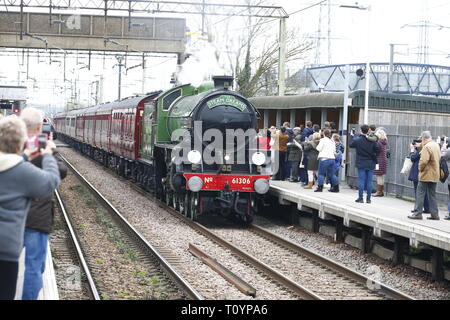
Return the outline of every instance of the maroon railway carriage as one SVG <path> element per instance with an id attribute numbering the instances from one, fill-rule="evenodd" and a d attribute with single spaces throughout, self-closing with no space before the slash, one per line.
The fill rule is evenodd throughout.
<path id="1" fill-rule="evenodd" d="M 139 147 L 142 140 L 142 123 L 144 111 L 144 105 L 150 102 L 158 96 L 158 93 L 150 95 L 133 97 L 115 102 L 102 104 L 98 106 L 91 107 L 84 109 L 73 110 L 56 116 L 54 122 L 56 131 L 76 141 L 76 147 L 100 161 L 111 166 L 111 161 L 115 162 L 112 165 L 118 164 L 127 166 L 127 162 L 137 160 L 141 157 Z"/>

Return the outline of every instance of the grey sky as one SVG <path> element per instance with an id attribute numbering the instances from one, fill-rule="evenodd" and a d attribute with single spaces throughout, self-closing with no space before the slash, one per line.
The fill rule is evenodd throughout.
<path id="1" fill-rule="evenodd" d="M 450 0 L 364 0 L 358 2 L 362 6 L 371 5 L 371 22 L 370 26 L 371 32 L 371 61 L 382 62 L 389 60 L 389 43 L 397 43 L 408 44 L 408 46 L 400 46 L 395 50 L 405 55 L 396 55 L 396 61 L 416 63 L 419 43 L 419 28 L 415 27 L 400 28 L 406 24 L 416 24 L 425 18 L 423 8 L 428 8 L 428 18 L 431 23 L 442 25 L 448 27 L 440 30 L 436 27 L 428 29 L 429 35 L 429 64 L 450 65 L 450 61 L 447 57 L 450 53 Z M 365 62 L 367 55 L 367 44 L 366 40 L 367 30 L 367 11 L 352 9 L 340 8 L 339 4 L 354 4 L 354 1 L 342 0 L 331 0 L 331 38 L 340 38 L 331 40 L 332 58 L 332 63 Z M 298 26 L 301 31 L 316 36 L 319 24 L 319 6 L 292 16 L 289 20 L 289 27 Z M 279 0 L 274 2 L 284 7 L 288 13 L 301 9 L 319 1 L 303 1 Z M 326 36 L 328 31 L 327 7 L 323 6 L 322 37 Z M 321 63 L 327 63 L 327 41 L 323 40 L 321 46 Z"/>
<path id="2" fill-rule="evenodd" d="M 450 27 L 450 0 L 366 0 L 358 3 L 363 6 L 371 5 L 370 60 L 374 62 L 387 62 L 389 58 L 389 43 L 400 43 L 408 45 L 396 47 L 396 61 L 416 63 L 419 43 L 419 28 L 410 27 L 400 28 L 406 24 L 415 24 L 424 19 L 423 8 L 428 8 L 428 16 L 430 23 L 445 26 L 440 30 L 436 27 L 429 29 L 429 64 L 450 66 Z M 331 0 L 331 62 L 335 64 L 365 62 L 367 58 L 367 23 L 368 11 L 339 8 L 340 4 L 355 4 L 347 0 Z M 71 94 L 62 90 L 62 67 L 56 64 L 49 65 L 48 61 L 34 59 L 30 65 L 30 77 L 36 78 L 38 87 L 32 90 L 33 81 L 29 80 L 25 83 L 30 87 L 30 102 L 63 105 Z M 111 101 L 117 98 L 117 68 L 112 68 L 116 61 L 112 59 L 105 62 L 105 69 L 101 60 L 93 60 L 92 71 L 80 70 L 67 76 L 74 80 L 78 74 L 80 79 L 79 86 L 84 102 L 88 102 L 89 88 L 88 84 L 96 79 L 95 75 L 103 73 L 105 78 L 105 101 Z M 168 88 L 171 74 L 176 71 L 176 59 L 165 58 L 147 59 L 148 68 L 145 91 L 149 91 Z M 320 6 L 290 16 L 287 27 L 296 27 L 299 31 L 299 38 L 308 35 L 313 42 L 319 28 L 319 14 Z M 25 72 L 26 66 L 21 64 L 20 54 L 18 57 L 1 57 L 0 84 L 17 84 L 18 71 Z M 122 98 L 141 91 L 142 68 L 135 68 L 123 77 Z M 308 0 L 273 0 L 274 4 L 283 6 L 289 14 L 320 1 Z M 328 64 L 328 44 L 325 39 L 321 42 L 319 63 Z M 323 6 L 321 36 L 326 38 L 328 31 L 327 6 Z M 185 16 L 192 31 L 199 31 L 200 20 L 198 16 Z M 305 58 L 304 65 L 314 64 L 316 52 L 313 48 Z M 68 59 L 66 72 L 76 67 L 76 60 L 73 56 Z M 279 22 L 275 21 L 270 23 L 270 30 L 276 35 Z M 246 31 L 236 27 L 235 35 Z M 241 3 L 241 1 L 223 0 L 215 2 L 228 2 Z M 224 17 L 213 17 L 212 21 L 217 22 Z M 129 65 L 139 64 L 141 61 L 130 62 Z M 21 79 L 27 76 L 21 73 Z M 68 81 L 65 86 L 70 87 Z M 60 87 L 55 89 L 55 84 Z"/>

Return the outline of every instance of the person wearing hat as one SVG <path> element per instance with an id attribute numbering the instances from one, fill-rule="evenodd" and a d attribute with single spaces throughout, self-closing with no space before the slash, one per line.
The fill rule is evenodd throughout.
<path id="1" fill-rule="evenodd" d="M 290 164 L 291 169 L 290 174 L 290 182 L 298 182 L 299 178 L 299 168 L 303 153 L 303 149 L 301 145 L 301 138 L 302 140 L 301 132 L 301 128 L 297 127 L 293 129 L 293 141 L 288 144 L 289 151 L 288 156 L 288 160 Z"/>

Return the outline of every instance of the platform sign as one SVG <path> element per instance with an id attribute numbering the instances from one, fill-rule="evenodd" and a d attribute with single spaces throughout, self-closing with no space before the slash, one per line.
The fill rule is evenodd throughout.
<path id="1" fill-rule="evenodd" d="M 11 101 L 23 101 L 27 100 L 27 87 L 19 86 L 0 86 L 0 100 Z M 1 102 L 4 103 L 6 102 Z"/>

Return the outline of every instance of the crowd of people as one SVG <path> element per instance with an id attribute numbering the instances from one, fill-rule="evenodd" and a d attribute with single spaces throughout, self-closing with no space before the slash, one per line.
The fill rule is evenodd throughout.
<path id="1" fill-rule="evenodd" d="M 287 121 L 278 131 L 274 125 L 267 130 L 265 136 L 260 138 L 260 146 L 264 145 L 263 149 L 272 151 L 272 163 L 278 163 L 278 171 L 271 179 L 280 181 L 300 182 L 304 189 L 312 189 L 318 184 L 314 192 L 323 192 L 325 186 L 331 192 L 338 194 L 340 181 L 339 176 L 340 169 L 344 166 L 343 155 L 346 151 L 335 124 L 331 122 L 325 122 L 323 128 L 308 121 L 305 126 L 301 125 L 292 129 Z M 415 205 L 409 218 L 414 219 L 423 219 L 422 214 L 431 214 L 429 220 L 439 220 L 436 192 L 437 185 L 442 178 L 442 158 L 450 169 L 450 138 L 442 137 L 434 141 L 429 131 L 425 131 L 411 146 L 411 152 L 408 156 L 412 164 L 408 173 L 408 179 L 413 182 L 415 197 Z M 374 125 L 361 125 L 359 133 L 353 128 L 350 134 L 349 148 L 354 149 L 356 154 L 355 165 L 358 175 L 358 197 L 354 202 L 371 204 L 373 197 L 385 197 L 385 176 L 387 172 L 390 155 L 387 132 L 384 128 L 378 128 Z M 447 184 L 449 193 L 448 204 L 449 214 L 444 218 L 450 221 L 450 177 L 445 181 L 440 181 Z M 376 183 L 376 191 L 373 186 L 374 175 Z"/>
<path id="2" fill-rule="evenodd" d="M 53 224 L 53 215 L 52 194 L 68 171 L 63 163 L 57 159 L 56 147 L 50 135 L 46 136 L 42 134 L 43 117 L 39 110 L 32 108 L 25 108 L 21 113 L 20 117 L 13 115 L 6 117 L 0 117 L 0 281 L 0 300 L 11 300 L 15 298 L 19 266 L 19 258 L 25 248 L 25 265 L 22 300 L 36 300 L 43 284 L 42 277 L 45 267 L 49 234 L 52 230 Z M 45 137 L 43 145 L 36 143 L 39 137 Z"/>

